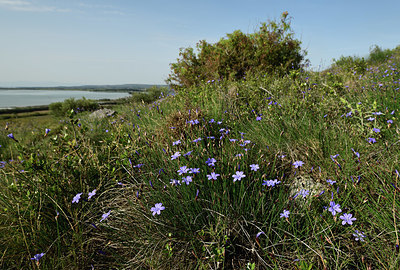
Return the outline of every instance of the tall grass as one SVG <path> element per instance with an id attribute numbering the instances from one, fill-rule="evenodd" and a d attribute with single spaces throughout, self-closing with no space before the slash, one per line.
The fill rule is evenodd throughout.
<path id="1" fill-rule="evenodd" d="M 186 89 L 150 104 L 132 103 L 116 106 L 117 115 L 95 121 L 84 113 L 67 119 L 60 128 L 44 136 L 37 137 L 34 145 L 14 141 L 3 134 L 1 139 L 18 151 L 13 161 L 5 160 L 0 171 L 0 268 L 11 269 L 31 268 L 36 269 L 112 269 L 395 269 L 400 268 L 399 241 L 399 126 L 397 122 L 399 90 L 399 56 L 395 54 L 386 61 L 366 67 L 365 73 L 350 74 L 342 70 L 319 73 L 294 71 L 285 77 L 275 78 L 268 75 L 248 78 L 239 82 L 210 82 L 200 87 Z M 46 253 L 39 259 L 30 259 L 40 253 Z M 355 220 L 344 222 L 349 213 Z"/>

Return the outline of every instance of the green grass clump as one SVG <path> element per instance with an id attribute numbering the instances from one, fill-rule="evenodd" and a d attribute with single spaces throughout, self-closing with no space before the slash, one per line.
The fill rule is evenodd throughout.
<path id="1" fill-rule="evenodd" d="M 99 106 L 98 102 L 93 100 L 89 100 L 83 97 L 82 99 L 69 98 L 62 102 L 58 102 L 52 103 L 48 106 L 52 114 L 59 117 L 63 116 L 67 116 L 74 113 L 79 113 L 83 111 L 93 111 L 99 108 Z"/>
<path id="2" fill-rule="evenodd" d="M 282 77 L 268 75 L 250 76 L 243 80 L 212 82 L 182 90 L 148 104 L 141 102 L 122 104 L 114 107 L 116 114 L 100 119 L 94 119 L 87 114 L 72 115 L 54 127 L 46 136 L 20 132 L 14 125 L 1 134 L 0 142 L 13 150 L 12 160 L 2 151 L 0 191 L 0 268 L 11 269 L 83 269 L 92 267 L 102 269 L 394 269 L 400 268 L 399 241 L 399 123 L 399 55 L 395 52 L 385 61 L 366 66 L 363 74 L 353 74 L 339 68 L 320 73 L 295 70 Z M 18 142 L 6 136 L 13 131 Z M 349 213 L 354 220 L 345 222 Z M 44 253 L 35 260 L 34 255 Z"/>

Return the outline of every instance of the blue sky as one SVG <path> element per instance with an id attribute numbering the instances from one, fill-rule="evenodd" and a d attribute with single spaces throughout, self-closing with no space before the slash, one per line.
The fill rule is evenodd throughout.
<path id="1" fill-rule="evenodd" d="M 282 12 L 287 11 L 292 18 L 292 27 L 298 39 L 302 41 L 302 48 L 308 51 L 308 56 L 314 69 L 319 70 L 330 65 L 332 59 L 350 55 L 366 56 L 372 45 L 376 44 L 384 48 L 393 48 L 400 44 L 400 0 L 371 1 L 367 0 L 328 1 L 322 0 L 204 0 L 200 1 L 180 0 L 29 0 L 0 0 L 0 86 L 13 86 L 103 84 L 146 83 L 162 84 L 170 72 L 169 63 L 175 62 L 181 47 L 194 47 L 198 41 L 204 39 L 209 42 L 215 42 L 227 34 L 239 29 L 245 33 L 251 33 L 258 29 L 260 23 L 279 18 Z"/>

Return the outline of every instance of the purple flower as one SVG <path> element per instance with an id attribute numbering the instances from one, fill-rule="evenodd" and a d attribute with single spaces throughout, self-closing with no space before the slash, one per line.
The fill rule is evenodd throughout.
<path id="1" fill-rule="evenodd" d="M 183 167 L 179 167 L 181 168 L 177 171 L 179 174 L 180 175 L 187 173 L 189 170 L 190 169 L 186 167 L 188 166 L 181 166 Z"/>
<path id="2" fill-rule="evenodd" d="M 328 179 L 325 181 L 331 185 L 332 185 L 337 182 L 330 179 Z"/>
<path id="3" fill-rule="evenodd" d="M 13 134 L 14 133 L 11 133 L 7 135 L 8 138 L 9 136 L 9 138 L 14 140 L 14 141 L 18 142 L 18 140 L 16 140 Z"/>
<path id="4" fill-rule="evenodd" d="M 239 181 L 246 176 L 242 171 L 235 171 L 237 172 L 233 175 L 231 176 L 234 178 L 233 182 L 238 181 Z"/>
<path id="5" fill-rule="evenodd" d="M 256 121 L 261 121 L 262 120 L 261 116 L 257 116 L 256 119 Z"/>
<path id="6" fill-rule="evenodd" d="M 352 148 L 351 149 L 355 155 L 359 158 L 360 156 L 361 155 Z"/>
<path id="7" fill-rule="evenodd" d="M 166 209 L 165 208 L 162 204 L 163 203 L 156 203 L 154 207 L 151 208 L 151 211 L 154 213 L 152 213 L 154 217 L 157 213 L 157 215 L 160 215 L 162 210 Z"/>
<path id="8" fill-rule="evenodd" d="M 282 182 L 280 181 L 279 181 L 276 179 L 272 180 L 263 180 L 265 181 L 261 184 L 263 185 L 267 185 L 269 187 L 273 187 L 278 184 Z"/>
<path id="9" fill-rule="evenodd" d="M 94 190 L 88 193 L 88 200 L 90 200 L 96 193 L 96 189 L 94 189 Z"/>
<path id="10" fill-rule="evenodd" d="M 171 156 L 171 160 L 174 160 L 180 156 L 181 156 L 180 152 L 176 152 Z"/>
<path id="11" fill-rule="evenodd" d="M 41 253 L 34 255 L 34 257 L 30 259 L 32 260 L 36 260 L 38 263 L 39 261 L 45 254 L 46 253 Z"/>
<path id="12" fill-rule="evenodd" d="M 185 157 L 190 155 L 193 151 L 190 151 L 188 152 L 182 156 L 186 156 Z"/>
<path id="13" fill-rule="evenodd" d="M 75 195 L 72 201 L 72 203 L 79 203 L 79 201 L 81 197 L 82 193 L 79 193 Z"/>
<path id="14" fill-rule="evenodd" d="M 354 218 L 353 219 L 352 214 L 350 214 L 344 213 L 341 217 L 340 215 L 340 219 L 342 219 L 342 225 L 346 225 L 346 223 L 350 225 L 354 224 L 353 223 L 354 220 L 355 222 L 356 218 Z"/>
<path id="15" fill-rule="evenodd" d="M 171 179 L 170 180 L 171 185 L 176 186 L 180 185 L 180 184 L 179 180 Z"/>
<path id="16" fill-rule="evenodd" d="M 217 180 L 217 177 L 221 175 L 214 172 L 213 172 L 209 175 L 207 175 L 209 181 L 210 180 Z"/>
<path id="17" fill-rule="evenodd" d="M 368 142 L 371 143 L 376 143 L 376 139 L 374 138 L 368 138 Z"/>
<path id="18" fill-rule="evenodd" d="M 284 218 L 282 217 L 288 218 L 290 213 L 290 211 L 288 210 L 283 210 L 283 213 L 280 214 L 280 218 Z"/>
<path id="19" fill-rule="evenodd" d="M 380 131 L 380 129 L 378 128 L 373 128 L 373 130 L 375 133 L 379 133 Z"/>
<path id="20" fill-rule="evenodd" d="M 47 128 L 45 130 L 45 136 L 52 130 Z"/>
<path id="21" fill-rule="evenodd" d="M 111 212 L 111 210 L 109 211 L 108 212 L 103 214 L 101 219 L 100 222 L 101 222 L 108 218 Z"/>
<path id="22" fill-rule="evenodd" d="M 304 162 L 300 161 L 296 161 L 292 164 L 296 167 L 294 168 L 302 167 L 300 166 L 304 165 Z"/>
<path id="23" fill-rule="evenodd" d="M 200 138 L 198 138 L 192 141 L 195 143 L 196 143 L 202 140 L 202 138 L 198 137 Z"/>
<path id="24" fill-rule="evenodd" d="M 190 168 L 189 171 L 189 173 L 195 174 L 200 173 L 200 168 Z"/>
<path id="25" fill-rule="evenodd" d="M 216 160 L 213 158 L 208 158 L 208 160 L 206 162 L 207 165 L 210 166 L 214 167 L 215 165 Z"/>
<path id="26" fill-rule="evenodd" d="M 260 168 L 258 164 L 251 164 L 250 166 L 252 171 L 256 171 Z"/>
<path id="27" fill-rule="evenodd" d="M 374 121 L 376 119 L 372 117 L 370 117 L 366 120 L 370 121 Z"/>
<path id="28" fill-rule="evenodd" d="M 180 144 L 181 142 L 182 141 L 178 140 L 174 142 L 173 141 L 173 146 Z"/>
<path id="29" fill-rule="evenodd" d="M 387 120 L 388 125 L 389 124 L 392 124 L 393 122 L 393 120 Z"/>
<path id="30" fill-rule="evenodd" d="M 230 142 L 234 142 L 238 140 L 236 139 L 229 139 Z"/>
<path id="31" fill-rule="evenodd" d="M 185 182 L 187 186 L 188 185 L 190 184 L 191 181 L 192 183 L 192 177 L 191 176 L 187 176 L 182 178 L 182 182 Z"/>
<path id="32" fill-rule="evenodd" d="M 257 233 L 256 237 L 257 239 L 261 236 L 260 235 L 264 234 L 264 235 L 266 234 L 262 231 L 261 231 Z"/>
<path id="33" fill-rule="evenodd" d="M 306 190 L 302 189 L 301 191 L 300 189 L 299 195 L 302 195 L 304 199 L 308 194 L 309 196 L 309 190 Z"/>
<path id="34" fill-rule="evenodd" d="M 353 236 L 354 236 L 356 241 L 360 241 L 364 242 L 364 239 L 362 238 L 365 238 L 364 232 L 361 232 L 357 230 L 356 229 L 354 234 L 353 232 Z"/>
<path id="35" fill-rule="evenodd" d="M 335 160 L 333 159 L 335 159 L 340 155 L 338 154 L 334 155 L 332 155 L 330 156 L 333 161 Z"/>
<path id="36" fill-rule="evenodd" d="M 340 205 L 339 204 L 335 204 L 334 200 L 333 202 L 332 200 L 330 203 L 330 206 L 328 210 L 329 211 L 331 212 L 334 217 L 337 214 L 335 213 L 339 213 L 343 211 L 340 209 Z"/>

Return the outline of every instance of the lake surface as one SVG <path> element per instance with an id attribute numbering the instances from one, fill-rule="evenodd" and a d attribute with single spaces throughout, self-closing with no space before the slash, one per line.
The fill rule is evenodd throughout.
<path id="1" fill-rule="evenodd" d="M 116 99 L 126 97 L 131 95 L 126 92 L 100 92 L 82 91 L 60 90 L 28 90 L 0 89 L 0 109 L 18 107 L 34 106 L 45 105 L 49 105 L 50 103 L 63 101 L 69 98 L 81 99 L 83 96 L 87 99 L 93 99 L 97 100 L 102 99 Z"/>

